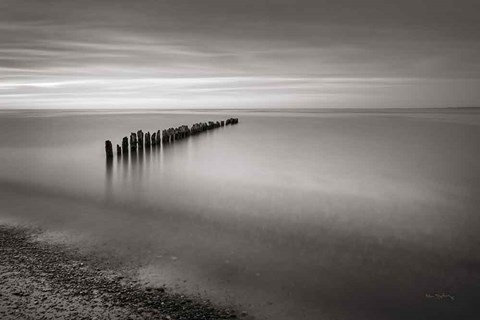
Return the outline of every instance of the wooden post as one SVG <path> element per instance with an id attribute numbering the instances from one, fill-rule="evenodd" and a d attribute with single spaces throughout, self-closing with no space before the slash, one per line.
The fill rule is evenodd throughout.
<path id="1" fill-rule="evenodd" d="M 183 139 L 184 137 L 184 131 L 183 126 L 179 126 L 181 127 L 178 127 L 178 133 L 179 139 Z"/>
<path id="2" fill-rule="evenodd" d="M 137 133 L 138 145 L 139 149 L 142 149 L 143 147 L 144 134 L 143 134 L 142 130 L 139 130 Z"/>
<path id="3" fill-rule="evenodd" d="M 130 136 L 130 148 L 133 150 L 131 151 L 136 150 L 137 146 L 137 137 L 136 133 L 132 132 Z"/>
<path id="4" fill-rule="evenodd" d="M 169 128 L 167 131 L 167 140 L 169 143 L 173 143 L 174 141 L 175 136 L 175 132 L 174 128 Z"/>
<path id="5" fill-rule="evenodd" d="M 128 153 L 128 137 L 124 137 L 122 141 L 122 149 L 124 154 Z"/>
<path id="6" fill-rule="evenodd" d="M 121 147 L 117 144 L 117 156 L 121 156 L 121 151 L 122 151 Z"/>
<path id="7" fill-rule="evenodd" d="M 198 124 L 194 123 L 196 124 L 193 124 L 190 130 L 191 134 L 192 135 L 193 135 L 197 134 L 198 130 Z"/>
<path id="8" fill-rule="evenodd" d="M 228 125 L 238 124 L 238 118 L 231 118 L 227 119 L 225 124 Z"/>
<path id="9" fill-rule="evenodd" d="M 157 140 L 156 136 L 156 132 L 153 132 L 151 138 L 151 143 L 152 147 L 156 146 L 156 142 Z"/>
<path id="10" fill-rule="evenodd" d="M 113 156 L 113 148 L 112 144 L 110 140 L 106 140 L 108 141 L 105 141 L 105 145 L 106 157 L 108 158 L 112 158 Z"/>
<path id="11" fill-rule="evenodd" d="M 148 132 L 146 133 L 145 134 L 145 147 L 148 148 L 149 148 L 151 144 L 151 140 L 150 133 Z"/>

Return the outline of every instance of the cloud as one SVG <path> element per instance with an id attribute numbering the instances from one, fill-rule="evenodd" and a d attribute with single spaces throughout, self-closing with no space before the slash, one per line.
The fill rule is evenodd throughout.
<path id="1" fill-rule="evenodd" d="M 360 6 L 357 1 L 221 1 L 217 0 L 195 1 L 117 1 L 0 0 L 0 107 L 54 107 L 95 105 L 94 98 L 110 105 L 125 106 L 141 104 L 154 107 L 187 106 L 262 106 L 268 96 L 272 104 L 328 107 L 343 106 L 442 106 L 478 105 L 478 94 L 465 89 L 477 85 L 480 78 L 479 56 L 480 50 L 479 23 L 474 10 L 480 8 L 477 1 L 366 1 Z M 413 88 L 424 88 L 424 94 Z"/>

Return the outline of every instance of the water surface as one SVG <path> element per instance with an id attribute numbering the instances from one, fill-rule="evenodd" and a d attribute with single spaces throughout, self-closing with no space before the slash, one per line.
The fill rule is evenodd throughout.
<path id="1" fill-rule="evenodd" d="M 261 319 L 417 319 L 478 318 L 480 255 L 480 113 L 474 110 L 435 111 L 425 112 L 221 112 L 121 112 L 3 111 L 0 115 L 0 222 L 42 226 L 53 235 L 61 234 L 80 247 L 115 255 L 136 269 L 140 278 L 154 285 L 166 284 L 180 291 L 209 297 L 220 303 L 234 303 Z M 231 116 L 240 117 L 240 124 L 217 129 L 185 140 L 106 161 L 104 154 L 104 141 L 109 138 L 115 145 L 132 131 L 150 131 L 202 121 L 226 119 Z M 432 299 L 429 294 L 447 293 L 456 299 Z"/>

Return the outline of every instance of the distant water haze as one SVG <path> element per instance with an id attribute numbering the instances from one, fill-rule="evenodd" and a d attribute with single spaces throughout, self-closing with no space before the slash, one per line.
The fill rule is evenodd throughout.
<path id="1" fill-rule="evenodd" d="M 476 109 L 408 112 L 319 112 L 312 111 L 254 112 L 241 111 L 191 112 L 4 111 L 0 113 L 0 222 L 40 226 L 46 230 L 45 238 L 65 240 L 88 251 L 114 255 L 135 269 L 141 279 L 154 285 L 166 284 L 181 292 L 205 296 L 219 303 L 232 303 L 260 319 L 474 319 L 479 314 L 480 234 L 480 113 Z M 104 150 L 105 139 L 121 145 L 121 138 L 141 129 L 145 132 L 202 121 L 223 120 L 232 116 L 240 117 L 240 124 L 216 129 L 181 141 L 106 160 Z M 427 296 L 440 293 L 452 295 L 456 299 L 437 301 Z"/>

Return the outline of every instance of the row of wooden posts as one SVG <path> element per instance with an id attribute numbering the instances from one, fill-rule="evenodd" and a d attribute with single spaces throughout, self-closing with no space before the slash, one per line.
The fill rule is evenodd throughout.
<path id="1" fill-rule="evenodd" d="M 229 125 L 238 124 L 238 118 L 230 118 L 225 121 L 217 121 L 215 122 L 211 121 L 193 124 L 190 129 L 187 125 L 183 125 L 176 128 L 170 128 L 162 131 L 158 130 L 152 133 L 148 132 L 144 134 L 142 130 L 140 130 L 136 133 L 132 132 L 130 135 L 130 149 L 135 152 L 137 149 L 149 148 L 152 146 L 160 145 L 162 143 L 171 143 L 175 141 L 189 137 L 191 135 L 195 135 L 208 130 Z M 120 156 L 124 153 L 128 153 L 129 147 L 129 141 L 128 137 L 124 137 L 122 141 L 122 146 L 117 144 L 117 156 Z M 113 146 L 111 140 L 105 140 L 105 149 L 107 158 L 113 158 Z"/>

